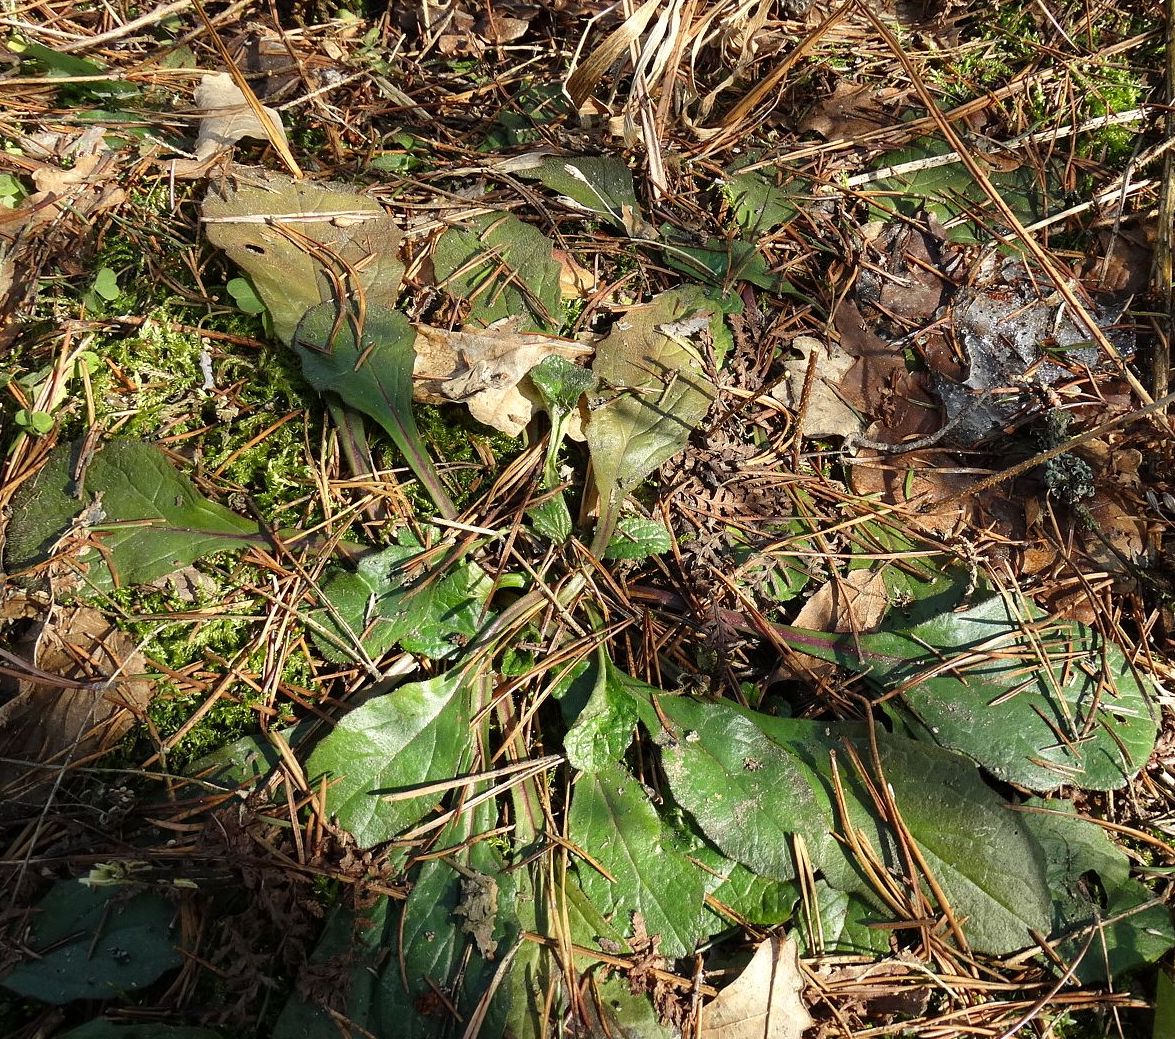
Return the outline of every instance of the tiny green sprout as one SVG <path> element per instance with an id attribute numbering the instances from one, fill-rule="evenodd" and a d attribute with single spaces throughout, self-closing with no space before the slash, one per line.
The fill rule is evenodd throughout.
<path id="1" fill-rule="evenodd" d="M 98 271 L 91 290 L 108 303 L 118 298 L 120 291 L 116 272 L 108 267 L 104 267 Z"/>
<path id="2" fill-rule="evenodd" d="M 20 409 L 15 414 L 14 421 L 17 426 L 34 436 L 42 436 L 51 432 L 54 427 L 53 416 L 46 412 L 34 410 Z"/>
<path id="3" fill-rule="evenodd" d="M 230 280 L 226 285 L 226 289 L 233 298 L 239 310 L 246 314 L 253 316 L 265 313 L 266 309 L 265 305 L 258 296 L 251 282 L 244 278 L 238 277 Z"/>

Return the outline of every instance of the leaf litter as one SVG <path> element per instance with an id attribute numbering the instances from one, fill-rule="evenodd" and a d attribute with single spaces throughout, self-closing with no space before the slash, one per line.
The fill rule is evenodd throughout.
<path id="1" fill-rule="evenodd" d="M 907 88 L 873 90 L 823 59 L 844 52 L 881 62 L 871 11 L 780 12 L 813 30 L 794 52 L 774 15 L 737 5 L 602 14 L 585 5 L 470 12 L 460 3 L 398 18 L 407 65 L 357 15 L 280 36 L 221 26 L 216 53 L 250 63 L 272 122 L 285 118 L 310 178 L 233 165 L 214 175 L 202 209 L 206 232 L 237 269 L 213 260 L 184 291 L 208 310 L 203 386 L 187 421 L 159 428 L 173 455 L 117 438 L 93 452 L 109 385 L 134 386 L 137 361 L 110 348 L 116 300 L 151 305 L 133 256 L 107 257 L 85 274 L 97 360 L 41 413 L 19 367 L 6 384 L 25 417 L 3 490 L 13 506 L 4 563 L 38 594 L 86 597 L 130 627 L 161 582 L 191 571 L 214 583 L 159 615 L 211 640 L 202 660 L 172 659 L 160 673 L 203 698 L 180 732 L 230 701 L 260 727 L 232 816 L 196 779 L 169 773 L 169 833 L 224 832 L 242 837 L 226 876 L 317 876 L 295 912 L 332 920 L 277 984 L 285 1001 L 274 1035 L 333 1033 L 339 1015 L 372 1034 L 432 1035 L 457 1015 L 469 1036 L 605 1028 L 616 1034 L 774 1034 L 805 1027 L 807 1010 L 775 1006 L 755 977 L 714 991 L 686 960 L 701 947 L 707 972 L 738 956 L 729 926 L 755 941 L 781 926 L 799 940 L 824 999 L 845 990 L 837 1027 L 946 1028 L 960 1009 L 1000 1033 L 1017 1011 L 965 977 L 991 970 L 1055 1017 L 1075 998 L 1127 1007 L 1126 972 L 1144 969 L 1175 943 L 1153 884 L 1079 810 L 1147 826 L 1162 787 L 1145 765 L 1158 746 L 1165 632 L 1162 519 L 1144 520 L 1143 487 L 1161 504 L 1164 443 L 1132 411 L 1148 401 L 1115 358 L 1130 354 L 1141 326 L 1123 298 L 1088 303 L 1090 329 L 1049 263 L 1014 258 L 1004 222 L 1067 221 L 1065 165 L 1024 150 L 1005 170 L 949 152 Z M 55 99 L 106 104 L 100 141 L 115 159 L 83 166 L 74 209 L 23 196 L 11 221 L 21 262 L 71 264 L 59 236 L 83 211 L 103 222 L 143 204 L 118 178 L 128 139 L 151 161 L 157 144 L 126 129 L 160 100 L 67 50 L 97 42 L 72 22 L 17 53 Z M 331 411 L 336 433 L 307 428 L 302 449 L 237 484 L 206 464 L 222 414 L 234 416 L 254 335 L 281 344 Z M 531 108 L 553 85 L 527 75 L 479 86 L 477 63 L 571 29 L 596 47 L 575 57 L 567 101 Z M 261 137 L 229 90 L 204 121 L 198 152 Z M 994 94 L 949 119 L 1018 148 L 1021 112 L 996 108 Z M 215 641 L 233 595 L 249 600 L 247 649 Z M 454 402 L 516 443 L 444 429 Z M 921 23 L 913 52 L 932 38 L 949 70 L 958 30 Z M 820 971 L 823 956 L 850 953 L 882 960 L 858 973 Z M 228 454 L 280 451 L 279 422 Z M 399 463 L 406 461 L 432 505 L 398 494 Z M 457 513 L 455 481 L 477 466 L 487 474 Z M 1088 430 L 1111 412 L 1122 420 L 1079 444 L 1057 416 Z M 258 918 L 247 916 L 233 947 L 246 965 Z M 407 128 L 389 135 L 372 116 L 391 103 Z M 154 765 L 173 746 L 146 718 Z M 1067 169 L 1103 176 L 1086 152 L 1072 151 Z M 261 519 L 283 492 L 297 519 Z M 305 154 L 304 121 L 323 135 L 315 159 Z M 358 168 L 381 180 L 373 192 L 347 183 Z M 631 63 L 632 84 L 605 75 L 615 61 Z M 232 299 L 252 325 L 221 324 Z M 1100 959 L 1084 959 L 1102 913 Z M 134 221 L 118 224 L 158 262 Z M 288 919 L 266 895 L 252 912 Z M 778 666 L 803 654 L 830 668 Z M 173 941 L 156 904 L 153 937 Z M 251 985 L 235 963 L 221 984 Z M 355 61 L 340 79 L 321 59 Z M 936 970 L 953 979 L 929 1000 Z M 530 152 L 494 155 L 503 139 Z"/>

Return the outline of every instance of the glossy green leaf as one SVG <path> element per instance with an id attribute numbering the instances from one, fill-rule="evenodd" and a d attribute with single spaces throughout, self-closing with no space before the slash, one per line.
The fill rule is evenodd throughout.
<path id="1" fill-rule="evenodd" d="M 389 801 L 385 795 L 400 793 L 422 784 L 453 778 L 468 755 L 471 704 L 470 685 L 477 679 L 458 668 L 437 677 L 411 684 L 375 697 L 348 713 L 310 755 L 306 770 L 314 785 L 328 777 L 327 809 L 364 849 L 388 840 L 422 819 L 441 799 L 436 793 Z"/>
<path id="2" fill-rule="evenodd" d="M 760 875 L 785 880 L 794 877 L 791 834 L 801 834 L 813 864 L 835 889 L 868 895 L 870 889 L 835 835 L 847 825 L 836 805 L 831 786 L 831 755 L 836 752 L 850 819 L 868 839 L 875 853 L 897 870 L 902 869 L 893 835 L 875 814 L 873 801 L 844 756 L 850 746 L 868 761 L 868 742 L 859 728 L 769 717 L 722 703 L 703 703 L 684 697 L 659 696 L 660 713 L 675 727 L 662 749 L 662 764 L 675 801 L 688 811 L 704 835 L 728 857 L 742 862 Z M 990 952 L 1007 952 L 1030 944 L 1030 929 L 1047 930 L 1050 906 L 1041 852 L 1035 840 L 966 759 L 932 746 L 878 733 L 882 768 L 907 825 L 956 914 L 968 919 L 967 934 L 973 947 Z"/>
<path id="3" fill-rule="evenodd" d="M 687 858 L 676 835 L 660 818 L 642 787 L 620 766 L 613 764 L 577 777 L 568 818 L 569 837 L 577 846 L 590 850 L 593 860 L 611 875 L 611 880 L 587 862 L 576 862 L 579 884 L 590 901 L 606 915 L 618 914 L 625 934 L 629 936 L 632 913 L 641 912 L 648 934 L 661 936 L 660 953 L 672 958 L 691 954 L 702 933 L 702 905 L 705 889 L 702 870 Z"/>
<path id="4" fill-rule="evenodd" d="M 552 256 L 552 243 L 539 231 L 507 213 L 490 213 L 472 219 L 459 228 L 449 228 L 437 241 L 433 255 L 433 266 L 438 282 L 452 295 L 470 302 L 465 325 L 488 327 L 496 321 L 513 316 L 524 318 L 519 331 L 550 331 L 561 323 L 562 301 L 559 266 Z"/>
<path id="5" fill-rule="evenodd" d="M 79 445 L 58 445 L 37 475 L 14 495 L 5 548 L 5 567 L 14 572 L 43 560 L 83 516 L 91 540 L 99 542 L 102 548 L 84 547 L 73 557 L 84 571 L 84 581 L 99 590 L 150 582 L 215 552 L 266 543 L 256 524 L 203 497 L 187 477 L 176 471 L 156 447 L 135 441 L 113 440 L 97 451 L 80 471 L 78 467 Z"/>
<path id="6" fill-rule="evenodd" d="M 404 270 L 398 255 L 402 235 L 394 219 L 372 198 L 355 186 L 292 178 L 272 171 L 252 170 L 247 178 L 219 178 L 211 184 L 200 211 L 210 243 L 224 250 L 232 261 L 246 273 L 269 312 L 277 338 L 288 345 L 308 308 L 334 299 L 336 284 L 351 298 L 390 308 L 396 303 Z"/>
<path id="7" fill-rule="evenodd" d="M 487 619 L 486 604 L 494 583 L 475 563 L 464 563 L 451 568 L 442 578 L 411 565 L 422 549 L 410 534 L 401 534 L 401 543 L 363 557 L 354 571 L 336 570 L 322 582 L 322 596 L 333 608 L 315 611 L 313 635 L 316 646 L 331 661 L 355 660 L 357 639 L 370 659 L 377 660 L 398 643 L 404 650 L 432 659 L 446 658 L 474 636 Z"/>
<path id="8" fill-rule="evenodd" d="M 837 890 L 818 877 L 814 886 L 815 918 L 810 920 L 807 913 L 798 907 L 796 913 L 797 927 L 795 933 L 803 954 L 811 956 L 834 955 L 849 955 L 879 958 L 890 953 L 892 929 L 872 926 L 880 915 L 876 905 L 854 893 Z"/>
<path id="9" fill-rule="evenodd" d="M 322 303 L 306 311 L 293 336 L 293 346 L 301 361 L 305 378 L 315 389 L 336 394 L 345 404 L 375 420 L 387 432 L 443 516 L 451 520 L 457 514 L 421 440 L 412 409 L 412 373 L 415 360 L 415 331 L 403 313 L 369 301 L 361 314 L 354 306 L 345 307 L 342 314 L 334 302 Z"/>
<path id="10" fill-rule="evenodd" d="M 176 903 L 159 892 L 141 892 L 128 897 L 124 887 L 89 887 L 76 880 L 59 881 L 38 904 L 27 945 L 30 955 L 19 962 L 0 984 L 18 995 L 58 1005 L 81 999 L 112 999 L 141 991 L 167 971 L 178 967 L 185 961 L 176 946 L 172 927 L 177 911 Z"/>
<path id="11" fill-rule="evenodd" d="M 648 993 L 634 993 L 626 978 L 620 973 L 606 973 L 598 968 L 592 972 L 595 976 L 592 986 L 593 998 L 584 1001 L 586 1023 L 592 1036 L 606 1036 L 610 1039 L 676 1039 L 682 1033 L 662 1021 Z"/>
<path id="12" fill-rule="evenodd" d="M 741 863 L 728 859 L 709 846 L 691 850 L 690 857 L 702 863 L 707 888 L 706 933 L 716 934 L 744 921 L 758 926 L 772 926 L 787 923 L 793 919 L 795 906 L 800 897 L 799 882 L 778 880 L 761 876 Z"/>
<path id="13" fill-rule="evenodd" d="M 600 380 L 602 395 L 593 405 L 586 431 L 595 483 L 602 503 L 596 548 L 601 551 L 611 539 L 620 504 L 649 474 L 684 447 L 691 433 L 706 415 L 715 392 L 705 367 L 706 336 L 711 341 L 716 363 L 720 363 L 728 338 L 723 322 L 722 306 L 701 288 L 691 287 L 662 294 L 649 304 L 633 308 L 617 321 L 609 335 L 598 345 L 593 371 Z"/>
<path id="14" fill-rule="evenodd" d="M 797 649 L 864 674 L 871 685 L 881 690 L 902 689 L 901 702 L 926 738 L 971 757 L 998 778 L 1041 792 L 1067 785 L 1100 790 L 1119 788 L 1144 765 L 1153 748 L 1157 731 L 1157 707 L 1148 682 L 1136 673 L 1121 650 L 1092 629 L 1076 621 L 1045 620 L 1041 611 L 1025 600 L 1013 607 L 1003 596 L 989 594 L 955 611 L 948 607 L 905 630 L 901 614 L 887 616 L 885 631 L 850 638 L 783 628 L 780 633 Z M 952 589 L 940 588 L 938 602 L 951 601 Z"/>
<path id="15" fill-rule="evenodd" d="M 623 559 L 638 560 L 669 551 L 672 546 L 672 539 L 664 524 L 659 521 L 635 515 L 628 515 L 618 521 L 615 533 L 604 551 L 604 558 L 618 560 Z"/>
<path id="16" fill-rule="evenodd" d="M 743 281 L 773 293 L 780 294 L 793 290 L 791 284 L 770 270 L 765 258 L 753 242 L 734 239 L 711 239 L 701 246 L 678 243 L 663 245 L 665 262 L 672 268 L 708 284 L 724 288 L 736 282 Z"/>
<path id="17" fill-rule="evenodd" d="M 594 655 L 584 680 L 594 682 L 590 695 L 564 738 L 564 751 L 573 767 L 584 772 L 595 772 L 619 762 L 632 743 L 637 717 L 634 701 L 625 691 L 619 671 L 601 650 Z"/>
<path id="18" fill-rule="evenodd" d="M 1111 840 L 1103 828 L 1078 816 L 1070 802 L 1031 800 L 1025 804 L 1024 821 L 1044 849 L 1048 866 L 1048 879 L 1053 898 L 1053 938 L 1073 935 L 1059 943 L 1056 950 L 1065 963 L 1073 962 L 1081 952 L 1091 925 L 1098 926 L 1092 942 L 1075 974 L 1086 985 L 1100 985 L 1109 979 L 1154 962 L 1175 945 L 1175 931 L 1169 906 L 1156 902 L 1155 895 L 1144 884 L 1130 877 L 1130 860 Z"/>

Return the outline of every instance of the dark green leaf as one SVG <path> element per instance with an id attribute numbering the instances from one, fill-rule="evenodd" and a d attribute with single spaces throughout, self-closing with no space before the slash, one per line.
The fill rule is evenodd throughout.
<path id="1" fill-rule="evenodd" d="M 620 765 L 607 765 L 594 773 L 580 775 L 575 785 L 568 821 L 570 840 L 590 852 L 594 860 L 615 879 L 610 880 L 587 862 L 577 862 L 578 882 L 590 901 L 606 915 L 618 914 L 627 936 L 633 912 L 642 913 L 648 934 L 661 936 L 660 951 L 671 959 L 691 954 L 702 933 L 702 905 L 705 889 L 702 870 L 685 856 L 673 831 L 660 818 L 645 792 Z"/>
<path id="2" fill-rule="evenodd" d="M 114 440 L 102 447 L 85 466 L 80 492 L 75 478 L 78 446 L 65 444 L 55 448 L 38 474 L 15 494 L 7 537 L 5 560 L 8 570 L 19 570 L 45 559 L 85 510 L 89 536 L 103 548 L 84 547 L 74 558 L 86 569 L 85 581 L 102 591 L 115 587 L 111 566 L 120 585 L 142 584 L 171 573 L 200 558 L 219 551 L 243 548 L 263 541 L 256 524 L 204 498 L 189 479 L 175 470 L 156 447 L 134 441 Z"/>
<path id="3" fill-rule="evenodd" d="M 33 955 L 21 961 L 0 984 L 19 995 L 57 1005 L 80 999 L 111 999 L 139 992 L 169 970 L 179 967 L 184 959 L 174 944 L 172 926 L 177 910 L 176 904 L 158 892 L 131 893 L 118 886 L 91 888 L 75 880 L 59 881 L 38 904 L 27 948 Z"/>
<path id="4" fill-rule="evenodd" d="M 783 294 L 793 290 L 791 284 L 771 271 L 764 257 L 753 243 L 736 238 L 728 240 L 713 239 L 700 246 L 677 244 L 663 246 L 665 261 L 671 268 L 723 289 L 734 282 L 743 281 L 776 294 Z"/>
<path id="5" fill-rule="evenodd" d="M 293 336 L 293 346 L 301 361 L 306 379 L 317 391 L 334 393 L 350 407 L 374 419 L 387 432 L 443 516 L 451 520 L 457 514 L 420 438 L 412 409 L 412 373 L 415 360 L 415 331 L 404 314 L 370 301 L 361 314 L 354 306 L 345 307 L 342 314 L 334 302 L 325 302 L 306 311 Z"/>
<path id="6" fill-rule="evenodd" d="M 571 412 L 575 410 L 581 397 L 595 386 L 596 378 L 591 371 L 556 354 L 551 354 L 529 371 L 529 378 L 539 394 L 547 411 L 554 417 L 557 412 Z"/>
<path id="7" fill-rule="evenodd" d="M 573 767 L 584 772 L 595 772 L 620 761 L 632 742 L 637 715 L 632 697 L 628 695 L 617 676 L 621 674 L 601 651 L 596 653 L 590 666 L 590 675 L 594 677 L 594 687 L 586 703 L 565 737 L 564 750 Z"/>
<path id="8" fill-rule="evenodd" d="M 632 218 L 639 210 L 631 172 L 621 159 L 610 156 L 576 157 L 548 156 L 532 167 L 514 169 L 518 176 L 539 181 L 545 187 L 567 197 L 590 211 L 606 217 L 621 230 L 629 230 Z"/>
<path id="9" fill-rule="evenodd" d="M 662 763 L 675 800 L 691 814 L 704 835 L 729 857 L 742 862 L 761 875 L 784 880 L 794 877 L 791 834 L 801 834 L 813 864 L 836 889 L 869 895 L 870 888 L 835 835 L 847 825 L 836 805 L 831 782 L 831 755 L 839 750 L 841 782 L 851 822 L 867 837 L 875 853 L 895 869 L 902 869 L 893 835 L 876 815 L 872 798 L 847 763 L 844 750 L 851 748 L 868 761 L 868 743 L 859 728 L 769 717 L 721 703 L 702 703 L 683 697 L 660 696 L 660 711 L 675 728 L 662 750 Z M 1046 930 L 1049 903 L 1039 845 L 965 759 L 930 746 L 878 733 L 881 765 L 902 816 L 957 915 L 968 918 L 967 935 L 975 949 L 1006 953 L 1030 943 L 1029 929 Z"/>
<path id="10" fill-rule="evenodd" d="M 835 889 L 822 880 L 817 878 L 814 888 L 814 897 L 817 911 L 812 921 L 801 907 L 796 915 L 799 926 L 796 933 L 803 954 L 811 956 L 844 955 L 883 957 L 891 951 L 891 929 L 869 926 L 877 921 L 879 913 L 876 905 L 856 894 Z"/>
<path id="11" fill-rule="evenodd" d="M 800 187 L 796 182 L 786 182 L 779 187 L 760 172 L 751 171 L 735 174 L 727 178 L 722 188 L 733 208 L 736 221 L 743 230 L 754 235 L 764 234 L 792 220 L 800 210 L 794 198 Z"/>
<path id="12" fill-rule="evenodd" d="M 1073 935 L 1057 945 L 1057 952 L 1065 963 L 1073 962 L 1080 953 L 1091 925 L 1098 929 L 1075 974 L 1084 984 L 1093 985 L 1154 962 L 1175 945 L 1175 933 L 1169 907 L 1156 901 L 1154 893 L 1130 875 L 1130 861 L 1099 826 L 1078 816 L 1070 802 L 1031 800 L 1026 805 L 1023 820 L 1043 847 L 1048 865 L 1048 880 L 1053 899 L 1053 938 Z"/>
<path id="13" fill-rule="evenodd" d="M 458 668 L 435 678 L 411 684 L 373 698 L 346 715 L 310 756 L 306 771 L 316 785 L 324 775 L 330 779 L 326 807 L 363 849 L 388 840 L 424 817 L 440 799 L 436 793 L 390 801 L 384 795 L 405 791 L 421 784 L 453 778 L 468 755 L 471 683 L 477 679 Z"/>
<path id="14" fill-rule="evenodd" d="M 164 1025 L 157 1022 L 145 1024 L 124 1024 L 105 1019 L 97 1019 L 64 1033 L 59 1033 L 57 1039 L 221 1039 L 222 1033 L 198 1027 Z"/>
<path id="15" fill-rule="evenodd" d="M 1043 613 L 1027 600 L 1014 605 L 996 593 L 955 611 L 947 609 L 903 631 L 904 618 L 891 612 L 884 632 L 849 637 L 787 629 L 781 632 L 795 648 L 865 674 L 871 685 L 883 690 L 902 687 L 902 702 L 930 740 L 968 755 L 1000 779 L 1045 792 L 1066 785 L 1102 790 L 1120 787 L 1143 766 L 1153 748 L 1157 730 L 1154 701 L 1148 686 L 1117 646 L 1080 622 L 1043 619 Z"/>

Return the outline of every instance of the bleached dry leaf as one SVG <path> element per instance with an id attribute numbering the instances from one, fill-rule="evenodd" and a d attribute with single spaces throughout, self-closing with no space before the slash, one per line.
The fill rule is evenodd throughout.
<path id="1" fill-rule="evenodd" d="M 152 696 L 152 683 L 139 677 L 147 666 L 131 641 L 101 613 L 88 607 L 53 608 L 32 639 L 13 645 L 13 670 L 27 670 L 29 677 L 18 681 L 15 692 L 0 709 L 0 801 L 10 803 L 36 803 L 38 789 L 54 778 L 61 765 L 77 762 L 112 749 L 146 708 Z M 28 664 L 21 669 L 21 658 Z"/>
<path id="2" fill-rule="evenodd" d="M 66 170 L 52 163 L 46 163 L 32 172 L 32 179 L 37 190 L 14 209 L 4 214 L 3 233 L 12 237 L 20 230 L 50 224 L 68 214 L 81 220 L 118 205 L 125 199 L 125 192 L 114 183 L 118 156 L 104 146 L 102 139 L 86 138 L 73 153 L 74 165 Z"/>
<path id="3" fill-rule="evenodd" d="M 478 331 L 448 331 L 425 325 L 417 325 L 414 395 L 418 398 L 435 403 L 454 401 L 465 403 L 476 420 L 513 436 L 518 435 L 540 407 L 537 394 L 523 381 L 528 371 L 546 357 L 555 354 L 571 360 L 591 354 L 592 347 L 568 340 L 516 331 L 520 319 L 510 318 Z"/>
<path id="4" fill-rule="evenodd" d="M 743 973 L 701 1011 L 700 1036 L 704 1039 L 800 1039 L 804 1031 L 814 1023 L 799 997 L 804 984 L 799 966 L 798 949 L 793 941 L 773 936 L 760 945 Z"/>
<path id="5" fill-rule="evenodd" d="M 195 106 L 206 114 L 201 121 L 195 147 L 196 162 L 204 165 L 243 138 L 268 140 L 266 129 L 228 73 L 216 73 L 204 76 L 195 92 Z M 264 108 L 285 142 L 285 135 L 280 116 L 274 108 Z"/>
<path id="6" fill-rule="evenodd" d="M 810 356 L 815 353 L 818 358 L 817 371 L 803 417 L 802 434 L 807 437 L 817 438 L 833 436 L 846 438 L 861 432 L 863 424 L 860 418 L 838 395 L 834 389 L 857 362 L 834 343 L 822 343 L 811 336 L 798 336 L 791 343 L 792 348 L 801 352 L 802 357 L 783 362 L 787 377 L 783 384 L 783 403 L 797 411 L 802 399 L 803 389 Z"/>

